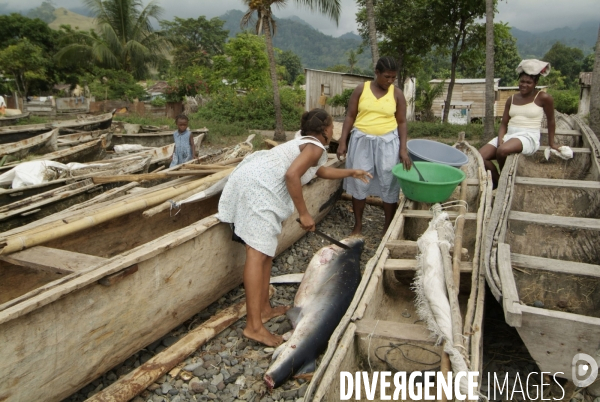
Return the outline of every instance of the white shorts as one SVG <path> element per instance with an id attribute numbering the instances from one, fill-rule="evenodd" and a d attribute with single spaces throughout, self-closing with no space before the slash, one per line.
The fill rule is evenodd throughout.
<path id="1" fill-rule="evenodd" d="M 368 184 L 353 178 L 344 178 L 344 188 L 346 192 L 356 199 L 362 200 L 371 195 L 380 197 L 384 203 L 398 203 L 400 188 L 398 180 L 392 173 L 392 168 L 399 163 L 399 153 L 400 141 L 396 129 L 384 135 L 379 136 L 367 134 L 353 127 L 350 139 L 346 162 L 346 169 L 362 169 L 374 175 Z"/>
<path id="2" fill-rule="evenodd" d="M 507 129 L 507 133 L 503 136 L 503 141 L 506 142 L 511 139 L 515 138 L 520 140 L 522 144 L 523 149 L 521 154 L 527 155 L 531 155 L 535 153 L 540 147 L 540 130 L 538 129 L 523 128 L 519 127 L 509 126 Z M 496 137 L 487 143 L 497 148 L 498 146 L 498 137 Z"/>

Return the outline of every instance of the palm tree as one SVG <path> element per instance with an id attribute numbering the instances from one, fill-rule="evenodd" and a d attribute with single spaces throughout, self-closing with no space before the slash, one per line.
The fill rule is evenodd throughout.
<path id="1" fill-rule="evenodd" d="M 273 18 L 272 5 L 282 9 L 286 4 L 288 0 L 242 0 L 248 9 L 241 21 L 240 26 L 243 29 L 247 27 L 254 14 L 257 13 L 256 34 L 264 33 L 267 51 L 270 67 L 270 72 L 274 95 L 275 123 L 275 130 L 274 139 L 278 141 L 284 141 L 285 137 L 279 92 L 272 37 L 276 32 L 276 24 Z M 337 23 L 340 12 L 340 0 L 295 0 L 299 5 L 303 5 L 312 10 L 318 11 L 330 17 Z"/>
<path id="2" fill-rule="evenodd" d="M 163 35 L 159 32 L 155 32 L 150 21 L 159 19 L 163 10 L 154 0 L 144 7 L 142 0 L 85 0 L 85 4 L 94 13 L 98 32 L 84 32 L 72 31 L 70 42 L 59 51 L 56 56 L 59 61 L 75 58 L 90 61 L 97 65 L 108 68 L 125 70 L 130 73 L 136 78 L 144 78 L 148 73 L 148 66 L 157 64 L 167 47 L 167 43 Z"/>
<path id="3" fill-rule="evenodd" d="M 495 100 L 494 85 L 494 10 L 494 4 L 493 0 L 486 0 L 486 73 L 485 96 L 485 110 L 484 133 L 484 139 L 486 142 L 490 140 L 494 137 L 494 104 Z"/>
<path id="4" fill-rule="evenodd" d="M 357 61 L 357 56 L 356 52 L 352 49 L 351 49 L 348 54 L 348 61 L 350 68 L 350 73 L 353 73 L 354 71 L 354 66 L 356 65 Z"/>
<path id="5" fill-rule="evenodd" d="M 373 67 L 373 71 L 379 58 L 378 46 L 377 41 L 377 35 L 375 21 L 373 0 L 366 0 L 367 21 L 369 37 L 369 41 L 372 55 Z"/>
<path id="6" fill-rule="evenodd" d="M 595 58 L 592 76 L 592 83 L 590 91 L 591 93 L 589 122 L 590 120 L 590 127 L 600 139 L 600 28 L 599 26 L 598 37 L 595 48 Z"/>

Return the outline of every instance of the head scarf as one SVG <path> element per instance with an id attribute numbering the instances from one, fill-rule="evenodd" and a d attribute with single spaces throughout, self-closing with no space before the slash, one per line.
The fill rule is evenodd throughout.
<path id="1" fill-rule="evenodd" d="M 525 59 L 527 60 L 522 60 L 516 69 L 517 74 L 521 74 L 523 72 L 527 74 L 532 76 L 539 75 L 547 76 L 550 71 L 550 63 L 542 61 L 535 59 Z"/>

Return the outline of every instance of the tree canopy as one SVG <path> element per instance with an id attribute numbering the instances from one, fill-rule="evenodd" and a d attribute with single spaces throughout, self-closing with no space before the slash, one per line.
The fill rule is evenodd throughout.
<path id="1" fill-rule="evenodd" d="M 580 49 L 567 46 L 560 42 L 556 42 L 547 53 L 543 56 L 543 60 L 551 63 L 552 68 L 559 70 L 566 78 L 566 85 L 573 88 L 577 82 L 584 58 L 584 54 Z"/>

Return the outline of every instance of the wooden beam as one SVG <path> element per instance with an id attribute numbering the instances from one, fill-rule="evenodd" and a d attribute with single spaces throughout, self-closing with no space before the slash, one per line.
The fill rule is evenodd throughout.
<path id="1" fill-rule="evenodd" d="M 388 259 L 384 266 L 384 270 L 405 271 L 413 271 L 417 269 L 417 259 Z M 472 262 L 460 262 L 460 273 L 472 273 L 473 264 Z"/>
<path id="2" fill-rule="evenodd" d="M 542 270 L 561 273 L 582 275 L 600 278 L 600 266 L 598 265 L 568 261 L 525 255 L 521 254 L 511 253 L 511 261 L 512 265 L 517 267 Z"/>
<path id="3" fill-rule="evenodd" d="M 108 260 L 105 258 L 42 246 L 35 246 L 35 247 L 7 255 L 0 256 L 1 260 L 8 262 L 12 264 L 46 271 L 67 274 L 82 271 L 92 266 Z"/>
<path id="4" fill-rule="evenodd" d="M 390 258 L 399 259 L 403 259 L 407 258 L 411 259 L 416 257 L 418 254 L 418 246 L 416 241 L 404 240 L 390 240 L 386 243 L 386 247 L 390 250 Z M 462 248 L 461 253 L 461 260 L 469 260 L 469 253 L 466 248 Z M 453 250 L 450 250 L 451 254 L 453 254 Z"/>
<path id="5" fill-rule="evenodd" d="M 133 274 L 138 271 L 138 266 L 139 265 L 135 264 L 121 271 L 114 274 L 109 275 L 99 280 L 98 283 L 104 286 L 111 286 L 121 281 L 128 276 Z"/>
<path id="6" fill-rule="evenodd" d="M 555 135 L 572 136 L 582 136 L 581 132 L 577 130 L 559 129 L 555 131 Z M 548 133 L 548 129 L 543 127 L 540 131 L 541 134 L 546 134 Z"/>
<path id="7" fill-rule="evenodd" d="M 178 170 L 159 173 L 135 174 L 111 176 L 100 176 L 92 177 L 94 184 L 101 184 L 117 182 L 132 181 L 157 180 L 183 176 L 206 176 L 224 171 L 229 169 L 207 170 Z"/>
<path id="8" fill-rule="evenodd" d="M 588 148 L 571 148 L 574 154 L 578 153 L 585 154 L 590 154 L 591 152 L 592 151 Z M 548 149 L 548 146 L 540 146 L 540 147 L 537 152 L 544 152 L 547 147 Z"/>
<path id="9" fill-rule="evenodd" d="M 405 217 L 410 218 L 414 218 L 433 219 L 433 213 L 428 210 L 404 210 L 402 213 Z M 478 214 L 474 213 L 465 213 L 465 220 L 476 220 Z M 455 219 L 458 215 L 458 213 L 454 211 L 446 211 L 450 219 Z"/>
<path id="10" fill-rule="evenodd" d="M 562 227 L 572 229 L 595 230 L 600 230 L 600 219 L 558 216 L 542 214 L 538 214 L 518 211 L 511 211 L 508 218 L 512 221 L 518 221 L 549 226 Z"/>
<path id="11" fill-rule="evenodd" d="M 468 178 L 465 180 L 468 186 L 479 186 L 479 179 L 477 178 Z"/>
<path id="12" fill-rule="evenodd" d="M 498 262 L 498 271 L 502 286 L 502 301 L 504 309 L 506 322 L 513 327 L 520 327 L 522 324 L 522 316 L 520 308 L 520 302 L 512 269 L 511 262 L 510 245 L 503 243 L 499 243 L 498 246 L 497 258 Z"/>
<path id="13" fill-rule="evenodd" d="M 375 338 L 393 341 L 398 341 L 403 340 L 421 342 L 433 345 L 436 345 L 436 340 L 426 326 L 417 324 L 403 323 L 388 321 L 368 319 L 356 320 L 356 336 L 360 337 L 369 336 Z"/>
<path id="14" fill-rule="evenodd" d="M 600 182 L 595 181 L 581 180 L 548 179 L 547 178 L 527 177 L 516 177 L 515 184 L 528 185 L 534 186 L 555 187 L 563 187 L 581 189 L 600 189 Z"/>

